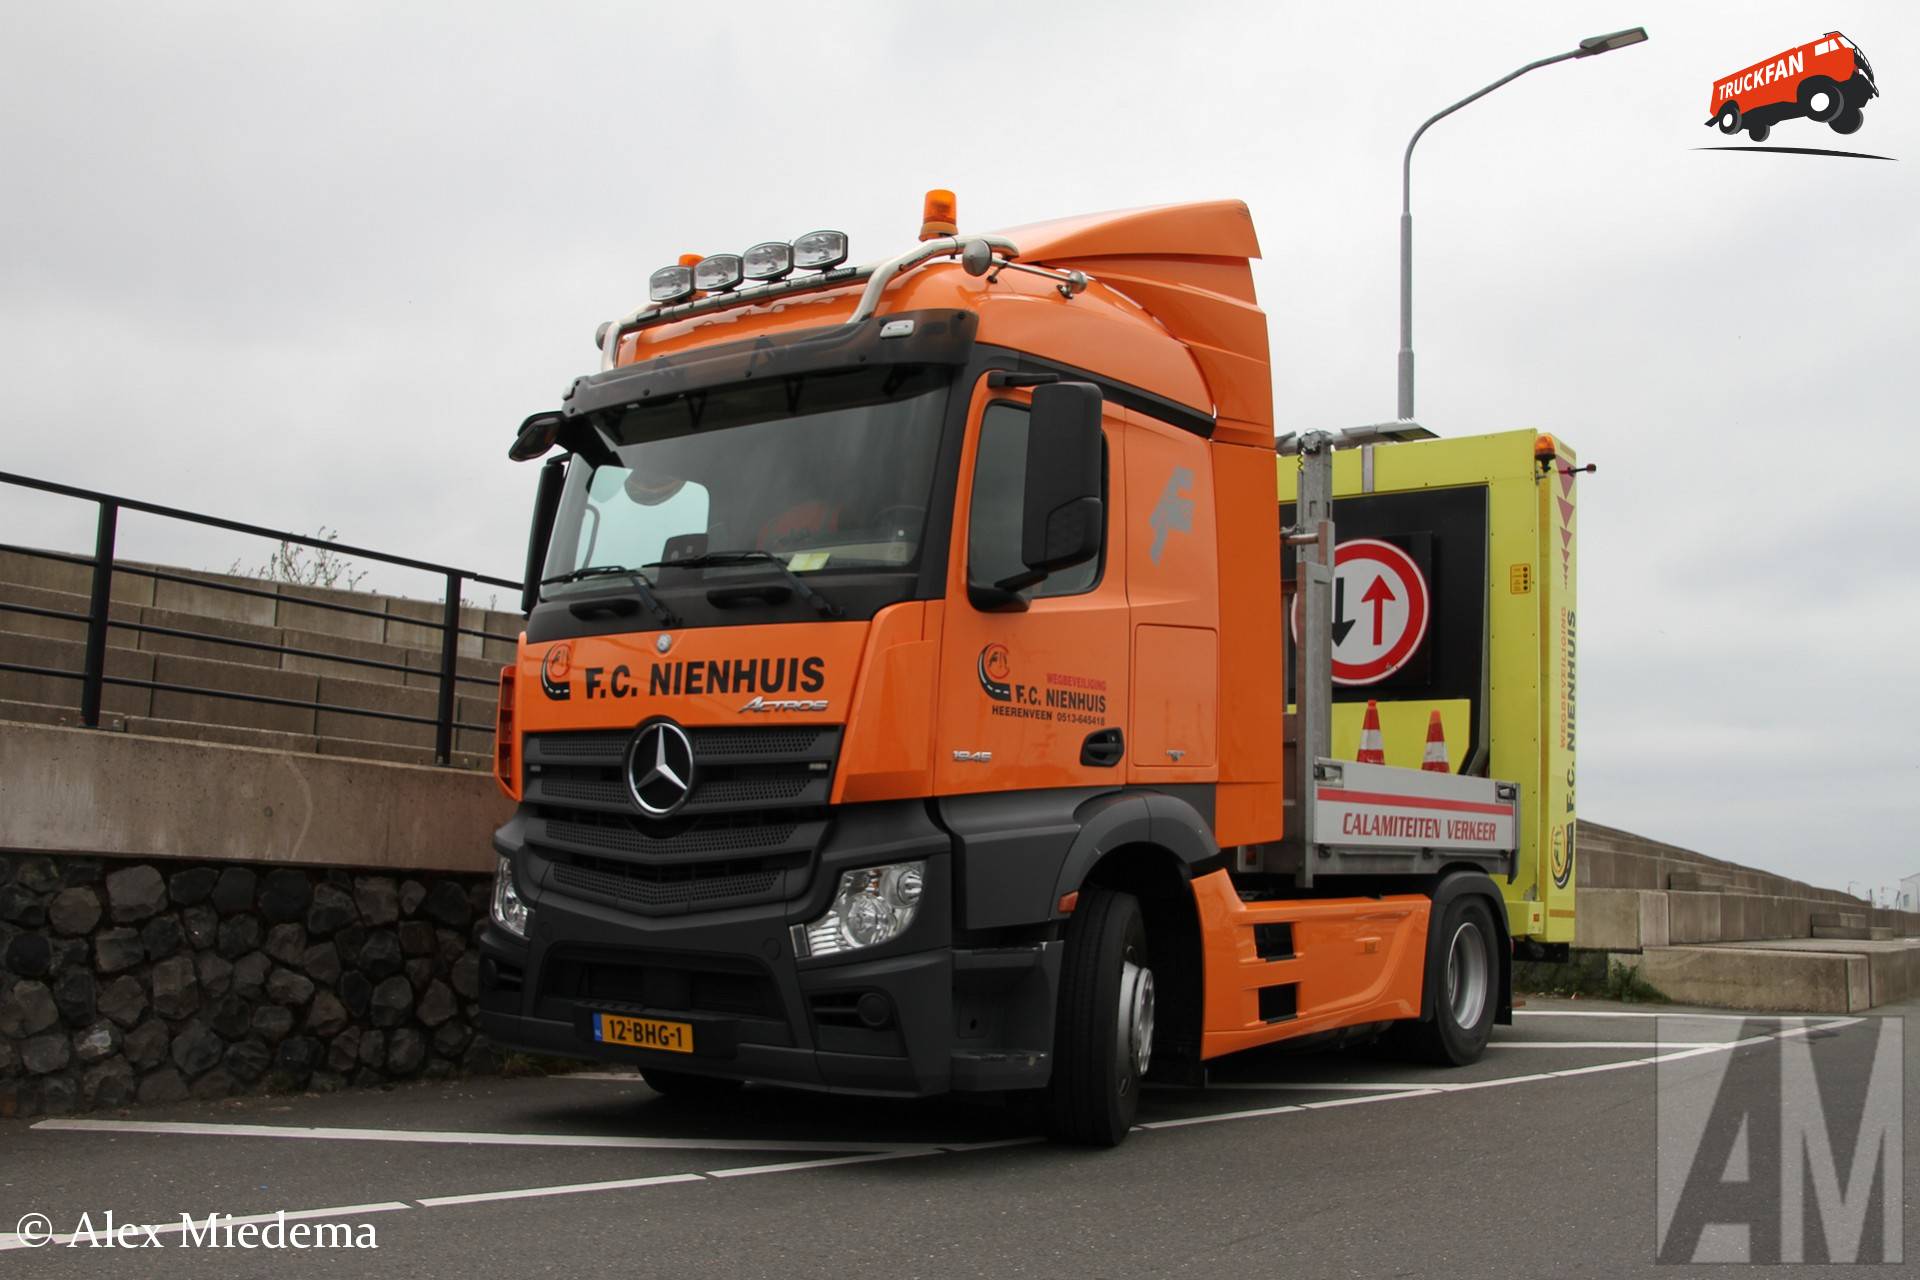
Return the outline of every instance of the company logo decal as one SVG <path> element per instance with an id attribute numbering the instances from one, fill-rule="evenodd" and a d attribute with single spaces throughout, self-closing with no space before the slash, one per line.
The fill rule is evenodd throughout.
<path id="1" fill-rule="evenodd" d="M 1553 827 L 1551 841 L 1550 866 L 1553 882 L 1557 888 L 1566 888 L 1571 880 L 1574 862 L 1575 824 L 1571 820 L 1563 826 Z"/>
<path id="2" fill-rule="evenodd" d="M 1744 132 L 1752 144 L 1765 143 L 1776 125 L 1801 119 L 1812 125 L 1824 125 L 1835 134 L 1850 135 L 1863 128 L 1865 106 L 1880 94 L 1872 67 L 1861 49 L 1843 33 L 1830 31 L 1818 39 L 1788 49 L 1712 82 L 1707 125 L 1730 137 Z M 1812 147 L 1757 146 L 1701 148 L 1719 150 L 1752 150 L 1884 159 L 1890 158 Z M 1799 127 L 1795 135 L 1810 141 L 1816 136 Z"/>
<path id="3" fill-rule="evenodd" d="M 641 728 L 629 746 L 626 768 L 629 791 L 635 802 L 644 813 L 654 817 L 665 817 L 680 809 L 692 792 L 695 776 L 692 744 L 686 732 L 673 722 L 663 720 L 649 723 Z"/>
<path id="4" fill-rule="evenodd" d="M 1149 515 L 1149 523 L 1154 532 L 1154 538 L 1149 550 L 1150 560 L 1156 565 L 1160 564 L 1170 532 L 1192 533 L 1194 498 L 1185 494 L 1194 486 L 1195 474 L 1190 468 L 1174 467 L 1156 505 Z"/>
<path id="5" fill-rule="evenodd" d="M 977 661 L 978 677 L 983 690 L 990 698 L 1003 702 L 1011 701 L 1013 697 L 1012 686 L 1009 682 L 1011 673 L 1011 659 L 1006 645 L 996 642 L 987 644 L 982 650 Z"/>
<path id="6" fill-rule="evenodd" d="M 991 715 L 1072 724 L 1098 725 L 1104 723 L 1107 711 L 1107 680 L 1099 677 L 1052 671 L 1044 672 L 1044 686 L 1016 681 L 1011 653 L 1004 643 L 992 642 L 982 648 L 977 660 L 978 678 L 985 695 L 995 703 L 990 708 Z"/>
<path id="7" fill-rule="evenodd" d="M 770 700 L 760 696 L 756 696 L 738 709 L 738 713 L 807 712 L 825 712 L 829 706 L 829 700 Z"/>
<path id="8" fill-rule="evenodd" d="M 540 668 L 540 680 L 543 692 L 549 700 L 562 701 L 568 700 L 572 694 L 569 680 L 572 664 L 571 646 L 563 642 L 551 647 L 545 655 Z"/>

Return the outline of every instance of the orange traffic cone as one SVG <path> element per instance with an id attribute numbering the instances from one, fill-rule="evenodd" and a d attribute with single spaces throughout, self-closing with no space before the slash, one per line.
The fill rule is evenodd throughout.
<path id="1" fill-rule="evenodd" d="M 1367 704 L 1359 741 L 1359 747 L 1356 759 L 1360 764 L 1386 764 L 1377 701 L 1369 700 Z"/>
<path id="2" fill-rule="evenodd" d="M 1423 771 L 1451 773 L 1441 716 L 1440 712 L 1436 709 L 1431 711 L 1422 766 Z"/>

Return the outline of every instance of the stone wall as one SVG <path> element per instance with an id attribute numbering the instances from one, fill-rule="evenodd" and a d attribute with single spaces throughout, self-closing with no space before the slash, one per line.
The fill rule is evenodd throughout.
<path id="1" fill-rule="evenodd" d="M 273 1090 L 328 1090 L 412 1078 L 497 1070 L 501 1055 L 473 1031 L 478 970 L 477 933 L 485 919 L 490 880 L 470 874 L 370 874 L 323 868 L 174 860 L 156 861 L 0 853 L 0 1117 L 49 1114 Z"/>

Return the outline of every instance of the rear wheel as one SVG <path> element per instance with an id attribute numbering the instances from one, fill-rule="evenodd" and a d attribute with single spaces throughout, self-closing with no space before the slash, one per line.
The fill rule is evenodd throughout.
<path id="1" fill-rule="evenodd" d="M 1443 941 L 1437 953 L 1428 952 L 1432 963 L 1424 981 L 1432 993 L 1433 1015 L 1430 1021 L 1398 1024 L 1393 1039 L 1414 1058 L 1443 1065 L 1465 1065 L 1480 1058 L 1490 1039 L 1499 990 L 1498 934 L 1485 899 L 1467 893 L 1453 899 L 1443 911 L 1436 930 Z"/>
<path id="2" fill-rule="evenodd" d="M 1741 113 L 1737 103 L 1729 102 L 1721 109 L 1716 118 L 1718 127 L 1723 134 L 1732 135 L 1740 131 L 1741 125 Z"/>
<path id="3" fill-rule="evenodd" d="M 1752 123 L 1746 126 L 1750 139 L 1755 143 L 1764 142 L 1770 134 L 1771 126 L 1764 123 Z"/>
<path id="4" fill-rule="evenodd" d="M 643 1068 L 640 1073 L 647 1085 L 662 1095 L 676 1100 L 696 1103 L 722 1099 L 732 1096 L 742 1087 L 743 1082 L 731 1078 L 706 1076 L 667 1069 Z"/>
<path id="5" fill-rule="evenodd" d="M 1834 132 L 1845 135 L 1857 132 L 1862 126 L 1864 117 L 1861 108 L 1849 105 L 1843 109 L 1828 122 L 1830 127 Z"/>
<path id="6" fill-rule="evenodd" d="M 1083 889 L 1068 927 L 1056 1022 L 1055 1059 L 1047 1100 L 1048 1130 L 1057 1139 L 1100 1146 L 1116 1146 L 1131 1128 L 1138 1106 L 1141 1083 L 1150 1063 L 1155 1019 L 1155 992 L 1143 916 L 1134 896 L 1103 888 Z"/>

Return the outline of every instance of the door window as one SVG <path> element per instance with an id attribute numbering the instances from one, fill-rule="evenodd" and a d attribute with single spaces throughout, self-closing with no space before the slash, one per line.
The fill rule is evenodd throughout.
<path id="1" fill-rule="evenodd" d="M 993 584 L 1026 571 L 1021 555 L 1023 499 L 1030 414 L 1025 407 L 998 401 L 986 407 L 982 420 L 973 481 L 968 543 L 969 578 L 974 584 Z M 1035 598 L 1083 594 L 1099 583 L 1104 555 L 1104 530 L 1102 554 L 1089 561 L 1054 573 L 1022 594 Z M 1102 492 L 1107 485 L 1105 448 L 1102 461 Z"/>

